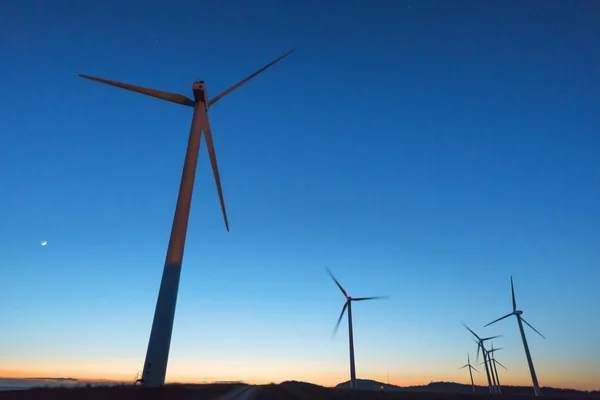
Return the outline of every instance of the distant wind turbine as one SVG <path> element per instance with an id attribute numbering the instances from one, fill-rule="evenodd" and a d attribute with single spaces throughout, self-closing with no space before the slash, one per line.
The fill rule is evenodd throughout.
<path id="1" fill-rule="evenodd" d="M 351 305 L 353 301 L 360 301 L 389 298 L 386 296 L 380 296 L 370 297 L 354 298 L 350 297 L 328 268 L 325 268 L 327 272 L 339 288 L 346 299 L 346 300 L 341 313 L 334 330 L 333 337 L 337 331 L 346 310 L 348 310 L 349 345 L 350 361 L 351 388 L 356 390 L 356 380 L 355 363 L 354 354 L 353 333 L 352 318 Z"/>
<path id="2" fill-rule="evenodd" d="M 491 350 L 488 351 L 488 354 L 491 355 L 490 361 L 491 365 L 492 371 L 495 375 L 497 384 L 497 389 L 499 394 L 502 394 L 501 385 L 499 378 L 497 367 L 496 365 L 500 365 L 503 368 L 507 370 L 507 368 L 500 363 L 495 357 L 495 352 L 500 350 L 503 348 L 494 348 L 493 343 L 492 341 L 492 346 Z"/>
<path id="3" fill-rule="evenodd" d="M 499 394 L 498 386 L 496 376 L 494 372 L 494 371 L 491 360 L 490 351 L 487 350 L 483 344 L 482 344 L 481 348 L 484 356 L 484 360 L 486 360 L 488 368 L 489 368 L 491 377 L 493 392 Z"/>
<path id="4" fill-rule="evenodd" d="M 133 382 L 134 387 L 137 383 L 141 382 L 140 376 L 141 376 L 142 371 L 140 371 L 142 370 L 138 371 L 134 377 Z"/>
<path id="5" fill-rule="evenodd" d="M 468 363 L 458 369 L 468 368 L 469 370 L 473 393 L 475 393 L 475 387 L 472 372 L 472 370 L 476 370 L 474 371 L 479 372 L 476 368 L 471 365 L 470 360 L 470 356 L 468 353 Z"/>
<path id="6" fill-rule="evenodd" d="M 510 316 L 514 315 L 516 316 L 521 335 L 532 380 L 535 395 L 540 397 L 541 393 L 539 386 L 532 359 L 530 353 L 522 322 L 526 324 L 538 334 L 543 338 L 546 339 L 545 337 L 522 317 L 523 311 L 517 309 L 516 301 L 515 297 L 513 279 L 511 275 L 511 287 L 513 310 L 512 312 L 485 325 L 484 327 L 491 325 Z"/>
<path id="7" fill-rule="evenodd" d="M 222 98 L 270 67 L 294 51 L 293 49 L 211 99 L 207 97 L 204 81 L 197 81 L 192 84 L 194 100 L 180 94 L 170 93 L 81 74 L 80 77 L 106 84 L 193 108 L 193 115 L 177 202 L 157 301 L 141 381 L 143 387 L 158 387 L 164 384 L 167 366 L 183 257 L 197 163 L 202 131 L 204 134 L 223 215 L 226 228 L 229 232 L 228 222 L 211 130 L 208 117 L 208 109 Z"/>
<path id="8" fill-rule="evenodd" d="M 480 350 L 482 350 L 484 361 L 484 365 L 485 367 L 489 390 L 492 393 L 496 392 L 493 385 L 492 386 L 492 381 L 489 369 L 488 367 L 487 352 L 485 349 L 483 344 L 485 341 L 501 337 L 501 335 L 493 336 L 494 337 L 481 338 L 465 324 L 463 323 L 461 324 L 474 335 L 475 336 L 477 345 L 478 345 L 477 349 L 477 353 L 476 360 L 478 361 Z"/>

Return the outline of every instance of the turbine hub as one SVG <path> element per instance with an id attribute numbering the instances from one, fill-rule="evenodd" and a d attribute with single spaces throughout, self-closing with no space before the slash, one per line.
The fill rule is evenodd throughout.
<path id="1" fill-rule="evenodd" d="M 206 95 L 204 81 L 197 81 L 193 83 L 193 87 L 194 99 L 197 102 L 203 102 L 206 108 L 208 104 L 208 99 Z"/>

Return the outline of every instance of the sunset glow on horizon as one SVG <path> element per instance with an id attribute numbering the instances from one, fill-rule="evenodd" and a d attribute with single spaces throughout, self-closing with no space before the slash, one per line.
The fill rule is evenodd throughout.
<path id="1" fill-rule="evenodd" d="M 279 363 L 266 361 L 261 365 L 252 365 L 254 372 L 250 373 L 247 364 L 240 360 L 239 361 L 200 363 L 195 365 L 174 361 L 169 365 L 174 371 L 167 374 L 167 383 L 207 383 L 225 381 L 242 381 L 249 384 L 267 384 L 293 380 L 307 382 L 328 387 L 333 387 L 340 383 L 348 381 L 349 376 L 347 371 L 336 371 L 316 366 L 311 373 L 305 368 L 295 370 L 288 367 L 294 362 L 286 361 Z M 17 370 L 0 369 L 0 378 L 73 378 L 82 381 L 105 381 L 131 383 L 135 375 L 133 365 L 126 364 L 117 368 L 111 367 L 104 370 L 83 369 L 78 365 L 64 366 L 59 369 L 50 367 L 44 368 L 24 368 Z M 564 369 L 548 370 L 542 369 L 544 378 L 540 385 L 558 388 L 568 388 L 591 391 L 598 390 L 597 373 L 591 364 L 587 369 L 573 370 L 569 368 L 569 374 L 564 374 Z M 471 383 L 465 370 L 425 372 L 406 371 L 399 373 L 389 369 L 389 384 L 403 386 L 427 385 L 431 382 L 453 382 L 465 384 Z M 500 372 L 503 385 L 530 386 L 531 382 L 522 370 L 518 377 L 504 370 Z M 378 372 L 359 373 L 358 379 L 368 379 L 388 383 L 388 371 Z M 486 386 L 483 366 L 477 366 L 479 373 L 474 372 L 475 384 L 482 386 Z M 196 374 L 188 372 L 192 370 L 200 371 Z"/>
<path id="2" fill-rule="evenodd" d="M 280 376 L 276 378 L 254 378 L 244 379 L 233 374 L 225 374 L 221 376 L 195 377 L 190 374 L 174 375 L 167 375 L 166 383 L 204 384 L 218 382 L 242 382 L 254 385 L 260 385 L 290 381 L 300 381 L 327 387 L 334 387 L 340 383 L 347 382 L 349 378 L 347 373 L 321 373 L 317 376 L 309 374 L 302 375 L 276 374 L 268 376 Z M 79 381 L 92 382 L 133 383 L 133 376 L 122 374 L 101 373 L 79 375 L 75 372 L 70 374 L 57 374 L 52 371 L 29 372 L 23 371 L 0 371 L 0 379 L 7 378 L 29 379 L 38 378 L 60 378 L 64 377 L 73 378 Z M 390 373 L 389 378 L 389 384 L 402 387 L 427 385 L 432 382 L 454 382 L 469 385 L 470 381 L 468 375 L 462 374 L 442 375 L 435 378 L 427 375 L 415 376 L 400 376 Z M 574 389 L 588 391 L 598 390 L 597 374 L 589 373 L 585 377 L 585 370 L 582 377 L 579 373 L 572 377 L 558 376 L 556 382 L 545 380 L 542 386 L 567 389 Z M 502 385 L 513 386 L 531 386 L 531 382 L 525 378 L 513 380 L 502 376 Z M 388 375 L 384 374 L 368 374 L 357 379 L 372 380 L 388 384 Z M 478 378 L 474 377 L 476 385 L 483 386 L 487 385 L 483 376 L 479 376 Z"/>

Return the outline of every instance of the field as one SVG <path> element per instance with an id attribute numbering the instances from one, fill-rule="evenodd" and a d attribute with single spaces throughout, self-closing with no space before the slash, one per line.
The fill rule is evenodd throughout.
<path id="1" fill-rule="evenodd" d="M 158 389 L 143 389 L 139 387 L 125 386 L 78 388 L 39 388 L 17 391 L 0 392 L 0 400 L 31 400 L 35 399 L 62 400 L 78 399 L 95 400 L 107 399 L 122 400 L 165 400 L 169 399 L 226 400 L 343 400 L 391 400 L 395 399 L 402 400 L 469 399 L 479 399 L 496 398 L 525 400 L 536 396 L 522 394 L 493 396 L 486 394 L 470 394 L 393 391 L 386 392 L 382 391 L 338 389 L 324 387 L 298 382 L 283 382 L 285 383 L 259 386 L 254 390 L 245 394 L 239 390 L 246 385 L 238 384 L 171 385 Z M 545 395 L 544 399 L 589 399 L 600 400 L 600 395 Z"/>

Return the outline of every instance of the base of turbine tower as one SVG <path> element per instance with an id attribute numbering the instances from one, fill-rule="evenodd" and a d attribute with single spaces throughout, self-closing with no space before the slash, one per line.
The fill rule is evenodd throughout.
<path id="1" fill-rule="evenodd" d="M 173 325 L 181 270 L 181 264 L 165 264 L 162 277 L 147 351 L 142 376 L 142 387 L 160 387 L 164 385 L 167 367 Z"/>

